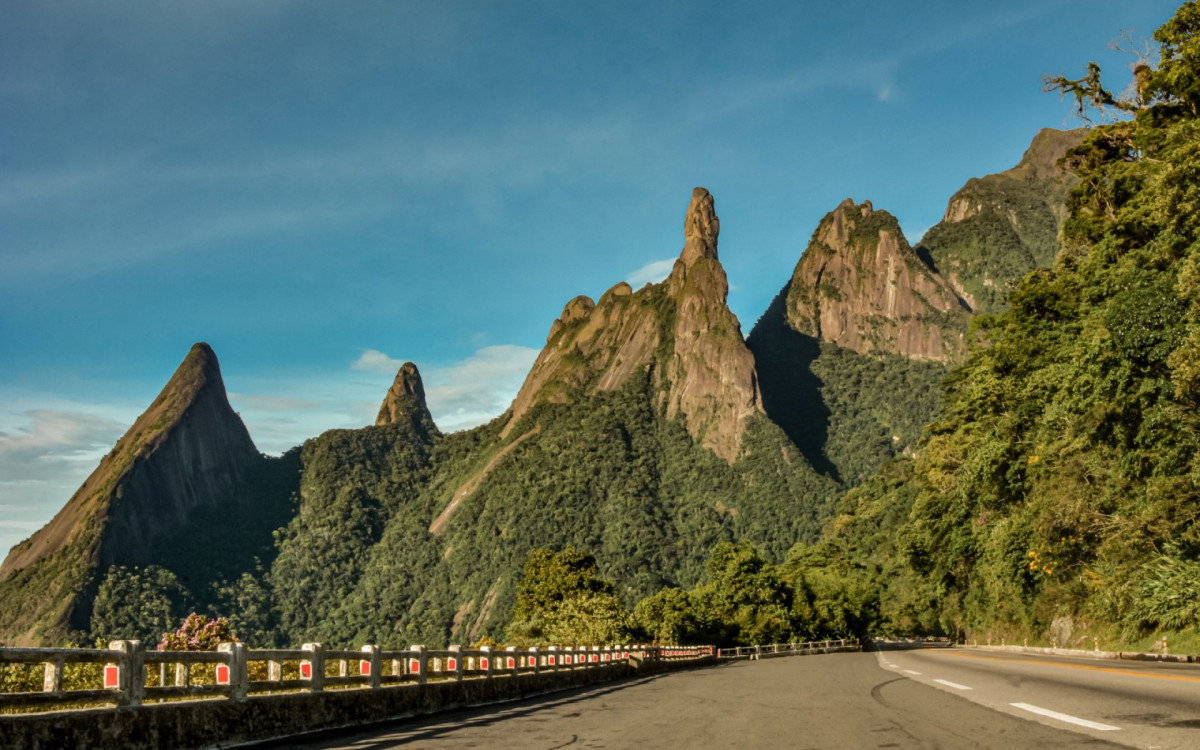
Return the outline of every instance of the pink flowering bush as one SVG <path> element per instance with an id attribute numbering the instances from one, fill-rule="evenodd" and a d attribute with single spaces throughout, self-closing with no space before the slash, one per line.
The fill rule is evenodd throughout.
<path id="1" fill-rule="evenodd" d="M 219 617 L 214 620 L 205 615 L 201 615 L 194 612 L 186 617 L 175 633 L 164 633 L 158 647 L 158 651 L 208 651 L 215 650 L 218 644 L 225 642 L 238 642 L 226 617 Z"/>

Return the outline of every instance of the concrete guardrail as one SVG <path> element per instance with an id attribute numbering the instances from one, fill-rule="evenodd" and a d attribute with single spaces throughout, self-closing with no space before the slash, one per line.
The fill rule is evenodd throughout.
<path id="1" fill-rule="evenodd" d="M 227 747 L 231 745 L 522 698 L 651 672 L 714 663 L 714 647 L 706 646 L 549 647 L 520 650 L 464 649 L 455 645 L 441 651 L 418 646 L 396 651 L 369 645 L 357 650 L 335 650 L 316 643 L 291 650 L 256 650 L 239 643 L 224 644 L 213 652 L 149 651 L 139 641 L 113 641 L 108 649 L 0 649 L 0 664 L 43 668 L 43 690 L 0 694 L 0 708 L 50 710 L 0 715 L 0 746 L 28 749 L 187 748 Z M 64 686 L 64 670 L 75 664 L 99 664 L 98 685 Z"/>

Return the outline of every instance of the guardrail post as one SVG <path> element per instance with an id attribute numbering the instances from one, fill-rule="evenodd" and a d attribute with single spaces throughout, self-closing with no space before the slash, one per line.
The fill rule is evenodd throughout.
<path id="1" fill-rule="evenodd" d="M 302 660 L 300 664 L 300 678 L 308 682 L 308 691 L 313 692 L 319 692 L 323 690 L 325 675 L 325 648 L 323 644 L 317 643 L 306 643 L 302 645 L 301 650 L 307 652 L 307 659 Z"/>
<path id="2" fill-rule="evenodd" d="M 424 645 L 411 645 L 409 650 L 411 655 L 409 661 L 409 674 L 415 673 L 417 676 L 417 685 L 423 685 L 427 683 L 428 665 L 428 654 Z"/>
<path id="3" fill-rule="evenodd" d="M 462 647 L 458 645 L 451 645 L 447 648 L 451 653 L 449 659 L 454 661 L 454 679 L 460 682 L 463 678 L 463 669 L 464 667 L 462 655 L 461 656 Z"/>
<path id="4" fill-rule="evenodd" d="M 282 662 L 275 660 L 268 660 L 268 680 L 274 682 L 278 682 L 282 680 Z"/>
<path id="5" fill-rule="evenodd" d="M 520 658 L 516 652 L 517 650 L 515 646 L 510 646 L 506 648 L 506 663 L 505 668 L 510 671 L 514 677 L 519 675 Z"/>
<path id="6" fill-rule="evenodd" d="M 240 702 L 246 700 L 248 692 L 248 679 L 246 653 L 246 645 L 242 643 L 220 643 L 217 648 L 218 652 L 228 653 L 229 680 L 229 699 L 236 702 Z"/>
<path id="7" fill-rule="evenodd" d="M 117 682 L 115 686 L 118 692 L 117 705 L 132 706 L 141 705 L 144 696 L 145 676 L 143 644 L 139 640 L 127 641 L 110 641 L 109 649 L 118 653 L 116 668 L 118 672 Z M 106 688 L 109 682 L 106 675 Z"/>
<path id="8" fill-rule="evenodd" d="M 60 656 L 51 661 L 45 662 L 44 667 L 43 692 L 58 693 L 62 691 L 62 675 L 64 662 L 64 658 Z"/>
<path id="9" fill-rule="evenodd" d="M 377 690 L 381 687 L 382 671 L 382 661 L 380 649 L 377 645 L 372 644 L 361 647 L 365 658 L 360 661 L 360 674 L 364 674 L 369 677 L 368 682 L 370 690 Z"/>
<path id="10" fill-rule="evenodd" d="M 485 663 L 481 665 L 481 669 L 485 672 L 485 678 L 490 679 L 493 675 L 495 658 L 491 647 L 487 646 L 480 646 L 479 650 L 481 653 L 480 660 Z"/>

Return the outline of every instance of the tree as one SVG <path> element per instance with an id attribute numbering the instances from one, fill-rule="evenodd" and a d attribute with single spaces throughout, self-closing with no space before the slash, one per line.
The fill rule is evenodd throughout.
<path id="1" fill-rule="evenodd" d="M 546 547 L 532 550 L 526 560 L 511 623 L 507 632 L 508 639 L 522 645 L 526 643 L 544 643 L 602 645 L 628 640 L 629 632 L 628 616 L 617 597 L 612 583 L 599 577 L 595 558 L 568 545 L 562 552 L 556 553 Z"/>
<path id="2" fill-rule="evenodd" d="M 91 632 L 93 636 L 104 640 L 125 639 L 151 640 L 177 620 L 188 594 L 173 572 L 152 564 L 144 568 L 111 567 L 100 584 L 95 600 L 91 622 Z"/>
<path id="3" fill-rule="evenodd" d="M 666 588 L 640 601 L 635 607 L 633 618 L 636 627 L 655 643 L 675 645 L 699 642 L 700 624 L 697 617 L 695 604 L 687 592 L 678 588 Z"/>

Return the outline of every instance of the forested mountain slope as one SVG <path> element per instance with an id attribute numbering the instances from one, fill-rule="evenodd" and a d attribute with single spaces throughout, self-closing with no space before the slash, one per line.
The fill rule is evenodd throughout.
<path id="1" fill-rule="evenodd" d="M 1006 290 L 1029 270 L 1051 264 L 1059 244 L 1059 226 L 1066 209 L 1066 189 L 1074 180 L 1057 161 L 1083 137 L 1081 131 L 1044 130 L 1036 136 L 1018 165 L 1004 172 L 971 180 L 950 199 L 944 220 L 930 230 L 917 248 L 910 247 L 896 219 L 886 211 L 847 199 L 822 219 L 784 287 L 746 339 L 755 356 L 765 410 L 817 468 L 852 488 L 892 457 L 911 454 L 941 404 L 941 381 L 965 358 L 967 326 L 981 300 L 988 300 L 985 310 L 1000 307 Z"/>
<path id="2" fill-rule="evenodd" d="M 1200 5 L 1189 1 L 1154 35 L 1162 54 L 1157 66 L 1140 60 L 1126 97 L 1105 90 L 1095 63 L 1080 80 L 1054 79 L 1050 84 L 1077 98 L 1084 113 L 1103 107 L 1120 119 L 1093 128 L 1065 161 L 1079 180 L 1069 198 L 1062 251 L 1052 268 L 1031 272 L 1015 287 L 1004 313 L 977 319 L 977 344 L 949 382 L 944 410 L 915 459 L 899 460 L 844 499 L 831 537 L 812 557 L 879 584 L 884 622 L 901 629 L 916 623 L 953 632 L 1054 633 L 1060 644 L 1089 629 L 1130 637 L 1157 629 L 1180 631 L 1200 626 L 1200 423 L 1200 201 Z"/>

